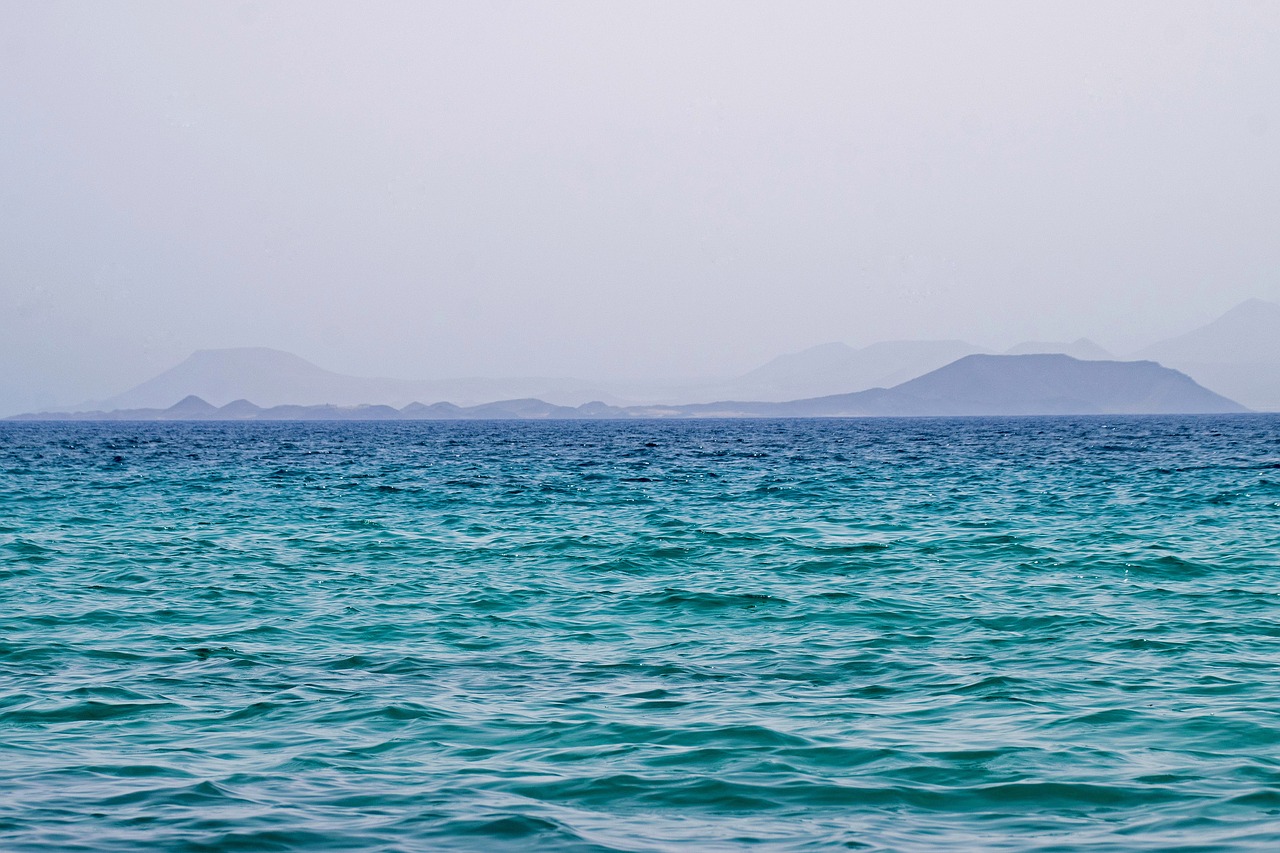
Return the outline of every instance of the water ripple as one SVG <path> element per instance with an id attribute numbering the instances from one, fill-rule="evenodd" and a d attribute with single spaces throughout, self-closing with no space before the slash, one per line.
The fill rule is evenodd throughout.
<path id="1" fill-rule="evenodd" d="M 0 424 L 0 848 L 7 850 L 734 850 L 1269 851 L 1280 845 L 1280 476 L 1280 417 L 597 423 Z"/>

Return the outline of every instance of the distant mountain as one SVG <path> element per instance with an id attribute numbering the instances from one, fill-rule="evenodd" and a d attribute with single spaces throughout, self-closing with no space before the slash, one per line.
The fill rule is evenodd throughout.
<path id="1" fill-rule="evenodd" d="M 783 403 L 843 395 L 877 388 L 890 389 L 984 350 L 962 340 L 883 342 L 860 348 L 834 342 L 780 356 L 736 378 L 698 383 L 621 382 L 604 387 L 600 382 L 536 377 L 496 379 L 414 380 L 352 376 L 327 370 L 293 354 L 269 348 L 199 350 L 177 366 L 121 394 L 99 402 L 84 404 L 74 410 L 168 412 L 175 402 L 193 395 L 219 411 L 218 418 L 268 418 L 262 411 L 283 406 L 335 406 L 343 409 L 372 404 L 387 405 L 402 413 L 408 403 L 432 409 L 413 417 L 463 416 L 440 407 L 467 409 L 503 401 L 509 416 L 524 417 L 513 401 L 528 400 L 557 409 L 577 409 L 590 401 L 617 411 L 643 401 L 649 408 L 666 410 L 713 400 Z M 1280 305 L 1252 299 L 1201 328 L 1143 349 L 1137 356 L 1181 370 L 1206 387 L 1255 409 L 1280 411 Z M 1112 355 L 1085 337 L 1069 342 L 1026 341 L 1009 349 L 1006 355 L 1063 354 L 1080 360 L 1111 361 Z M 557 410 L 540 416 L 569 416 Z M 238 406 L 223 412 L 229 402 Z"/>
<path id="2" fill-rule="evenodd" d="M 777 357 L 762 366 L 731 380 L 686 388 L 684 395 L 697 394 L 703 399 L 710 397 L 767 401 L 785 401 L 805 397 L 820 396 L 894 385 L 940 367 L 966 355 L 982 352 L 981 348 L 960 340 L 880 342 L 863 348 L 855 348 L 843 343 L 828 343 Z"/>
<path id="3" fill-rule="evenodd" d="M 1190 332 L 1155 343 L 1141 350 L 1138 355 L 1165 363 L 1280 363 L 1280 304 L 1254 299 L 1250 299 L 1234 307 L 1213 321 Z"/>
<path id="4" fill-rule="evenodd" d="M 451 399 L 468 405 L 496 399 L 534 396 L 551 399 L 561 404 L 574 404 L 610 396 L 590 382 L 544 378 L 431 380 L 421 381 L 350 376 L 329 371 L 291 353 L 268 348 L 234 348 L 197 351 L 177 366 L 117 396 L 77 408 L 109 410 L 168 407 L 181 398 L 194 394 L 215 407 L 239 399 L 264 407 L 283 405 L 329 405 L 348 406 L 372 403 L 403 405 L 411 401 Z"/>
<path id="5" fill-rule="evenodd" d="M 168 409 L 137 409 L 108 412 L 17 416 L 21 419 L 200 420 L 234 420 L 528 419 L 710 417 L 826 417 L 1114 414 L 1170 414 L 1247 412 L 1243 406 L 1201 387 L 1186 375 L 1151 362 L 1086 361 L 1059 354 L 1015 355 L 976 355 L 965 357 L 924 375 L 892 387 L 785 402 L 763 401 L 617 407 L 596 400 L 576 407 L 559 406 L 537 399 L 515 399 L 468 407 L 444 403 L 411 403 L 399 409 L 384 405 L 347 407 L 285 405 L 262 409 L 239 399 L 218 408 L 197 397 L 187 397 Z"/>
<path id="6" fill-rule="evenodd" d="M 780 417 L 841 416 L 916 416 L 1227 413 L 1248 411 L 1245 407 L 1198 385 L 1186 375 L 1151 362 L 1086 361 L 1059 354 L 1021 355 L 977 355 L 966 356 L 944 367 L 894 387 L 780 403 L 745 403 L 727 402 L 678 407 L 668 413 L 701 416 L 731 416 L 738 415 Z"/>
<path id="7" fill-rule="evenodd" d="M 1012 355 L 1037 354 L 1064 354 L 1082 360 L 1112 360 L 1116 357 L 1097 344 L 1087 338 L 1080 338 L 1071 342 L 1047 342 L 1031 341 L 1020 343 L 1007 350 L 1005 354 Z"/>
<path id="8" fill-rule="evenodd" d="M 1246 407 L 1198 385 L 1188 376 L 1150 361 L 1100 361 L 1082 360 L 1060 354 L 1041 355 L 971 356 L 892 389 L 904 408 L 915 408 L 935 414 L 1164 414 L 1244 412 Z"/>
<path id="9" fill-rule="evenodd" d="M 1280 412 L 1280 304 L 1253 299 L 1238 305 L 1213 321 L 1190 332 L 1153 344 L 1136 353 L 1136 357 L 1152 359 L 1184 371 L 1204 385 L 1238 400 L 1254 409 Z"/>
<path id="10" fill-rule="evenodd" d="M 341 406 L 328 404 L 310 405 L 285 404 L 269 407 L 259 407 L 244 400 L 238 400 L 216 407 L 197 396 L 192 395 L 167 408 L 139 408 L 104 411 L 50 412 L 12 416 L 5 420 L 146 421 L 203 421 L 358 420 L 519 420 L 542 419 L 619 418 L 632 417 L 630 410 L 594 400 L 576 407 L 561 406 L 530 398 L 506 400 L 464 407 L 445 402 L 428 405 L 416 401 L 398 409 L 388 405 L 365 405 Z"/>
<path id="11" fill-rule="evenodd" d="M 104 409 L 163 408 L 190 394 L 217 407 L 238 398 L 245 398 L 259 405 L 380 402 L 407 394 L 412 400 L 412 389 L 394 380 L 364 379 L 331 372 L 293 354 L 269 348 L 237 348 L 198 351 L 173 368 L 127 391 L 97 404 Z"/>
<path id="12" fill-rule="evenodd" d="M 827 344 L 782 356 L 735 379 L 680 385 L 657 383 L 618 383 L 615 388 L 584 380 L 545 378 L 414 380 L 353 376 L 330 371 L 289 352 L 262 347 L 201 350 L 174 367 L 112 398 L 80 405 L 75 410 L 167 409 L 177 400 L 194 395 L 216 408 L 236 400 L 257 407 L 332 405 L 346 407 L 377 403 L 401 407 L 411 402 L 448 400 L 465 408 L 498 400 L 536 399 L 571 408 L 593 400 L 620 407 L 637 400 L 687 402 L 720 398 L 780 401 L 854 391 L 900 383 L 980 349 L 963 341 L 900 341 L 855 348 L 842 343 Z M 248 408 L 242 416 L 256 417 Z"/>
<path id="13" fill-rule="evenodd" d="M 168 409 L 167 413 L 176 417 L 192 419 L 204 419 L 217 415 L 220 410 L 198 396 L 189 395 Z"/>

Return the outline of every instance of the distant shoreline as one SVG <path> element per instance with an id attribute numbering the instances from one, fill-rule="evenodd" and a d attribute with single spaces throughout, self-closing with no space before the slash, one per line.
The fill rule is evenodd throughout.
<path id="1" fill-rule="evenodd" d="M 75 423 L 92 424 L 293 424 L 392 423 L 651 423 L 674 422 L 685 423 L 727 421 L 741 422 L 748 421 L 775 422 L 798 421 L 981 420 L 1104 419 L 1236 418 L 1280 417 L 1280 411 L 1250 411 L 1232 412 L 1143 412 L 1111 413 L 1089 412 L 1072 413 L 855 415 L 695 415 L 684 416 L 528 417 L 500 416 L 446 418 L 374 418 L 370 417 L 260 418 L 166 418 L 48 417 L 40 415 L 18 415 L 0 419 L 0 423 L 23 424 Z"/>
<path id="2" fill-rule="evenodd" d="M 1082 360 L 1060 354 L 997 355 L 973 354 L 895 386 L 781 402 L 723 400 L 705 403 L 615 406 L 597 400 L 577 406 L 556 405 L 537 398 L 511 399 L 465 407 L 442 401 L 428 405 L 416 401 L 399 408 L 387 405 L 281 405 L 264 408 L 242 398 L 219 407 L 191 394 L 167 409 L 147 408 L 65 413 L 45 412 L 12 416 L 9 420 L 259 421 L 508 420 L 549 420 L 842 417 L 1115 415 L 1134 414 L 1218 414 L 1250 411 L 1245 406 L 1203 387 L 1185 374 L 1151 361 L 1110 361 Z"/>

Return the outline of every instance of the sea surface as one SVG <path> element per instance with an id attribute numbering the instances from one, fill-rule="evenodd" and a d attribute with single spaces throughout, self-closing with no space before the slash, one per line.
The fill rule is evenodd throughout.
<path id="1" fill-rule="evenodd" d="M 1280 849 L 1280 416 L 759 421 L 0 424 L 0 851 L 518 850 L 1269 851 Z"/>

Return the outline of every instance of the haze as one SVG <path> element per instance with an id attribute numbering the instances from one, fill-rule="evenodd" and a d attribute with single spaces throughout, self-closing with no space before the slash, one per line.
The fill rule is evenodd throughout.
<path id="1" fill-rule="evenodd" d="M 530 375 L 664 379 L 711 377 L 745 371 L 778 354 L 825 342 L 957 337 L 990 347 L 1087 336 L 1118 352 L 1200 324 L 1247 298 L 1280 299 L 1280 11 L 1276 3 L 374 3 L 104 4 L 6 3 L 0 11 L 0 413 L 110 395 L 206 347 L 267 346 L 289 350 L 339 372 L 417 378 Z"/>

